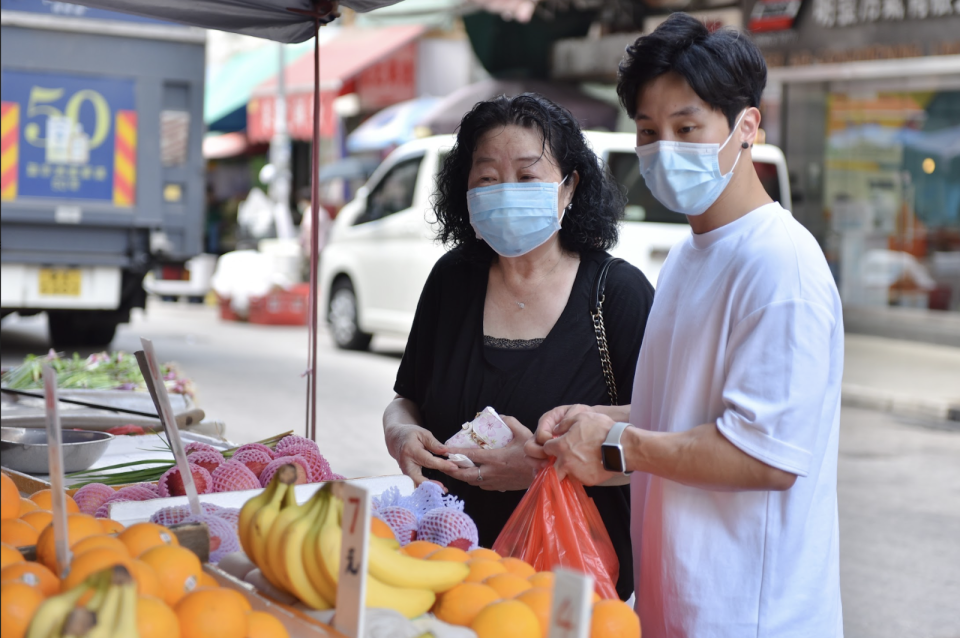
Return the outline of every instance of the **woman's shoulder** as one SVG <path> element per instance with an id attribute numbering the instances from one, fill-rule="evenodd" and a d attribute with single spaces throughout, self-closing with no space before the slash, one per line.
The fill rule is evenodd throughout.
<path id="1" fill-rule="evenodd" d="M 624 259 L 611 265 L 607 273 L 606 285 L 607 297 L 610 298 L 610 292 L 615 292 L 620 295 L 626 295 L 640 299 L 653 298 L 653 287 L 640 269 Z M 604 251 L 592 251 L 581 254 L 581 259 L 591 263 L 592 278 L 589 282 L 592 286 L 601 264 L 612 255 Z"/>
<path id="2" fill-rule="evenodd" d="M 432 268 L 428 283 L 435 285 L 444 286 L 452 284 L 462 286 L 473 278 L 486 273 L 490 266 L 482 264 L 469 254 L 459 248 L 454 248 L 441 256 Z"/>

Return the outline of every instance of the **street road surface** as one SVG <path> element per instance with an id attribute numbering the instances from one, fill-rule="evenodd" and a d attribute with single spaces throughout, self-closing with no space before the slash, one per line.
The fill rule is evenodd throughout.
<path id="1" fill-rule="evenodd" d="M 933 423 L 906 422 L 882 413 L 847 408 L 843 409 L 838 481 L 841 534 L 841 578 L 846 638 L 960 638 L 960 431 Z M 197 305 L 151 302 L 146 313 L 135 313 L 132 324 L 121 326 L 112 348 L 132 352 L 140 348 L 139 336 L 152 338 L 162 361 L 176 361 L 198 387 L 198 400 L 209 416 L 226 422 L 226 438 L 241 444 L 287 430 L 304 433 L 305 382 L 301 377 L 306 365 L 307 334 L 305 328 L 257 326 L 219 321 L 215 309 Z M 393 396 L 392 388 L 404 341 L 375 338 L 372 353 L 336 351 L 325 332 L 319 337 L 318 444 L 335 470 L 349 477 L 389 474 L 399 472 L 383 443 L 381 423 L 382 410 Z M 26 353 L 44 353 L 49 348 L 43 315 L 29 318 L 10 317 L 2 323 L 2 365 L 16 365 Z"/>

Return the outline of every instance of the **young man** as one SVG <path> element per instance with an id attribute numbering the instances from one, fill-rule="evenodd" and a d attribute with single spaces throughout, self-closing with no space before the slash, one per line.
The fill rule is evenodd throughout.
<path id="1" fill-rule="evenodd" d="M 645 638 L 760 637 L 832 638 L 842 636 L 836 484 L 843 336 L 840 299 L 822 252 L 813 237 L 763 191 L 750 156 L 760 126 L 759 100 L 766 81 L 766 66 L 758 49 L 742 34 L 726 30 L 712 33 L 691 17 L 678 13 L 630 47 L 621 66 L 617 92 L 636 125 L 641 174 L 657 200 L 688 217 L 693 234 L 672 250 L 662 270 L 639 358 L 631 406 L 606 408 L 567 405 L 545 414 L 526 452 L 536 458 L 556 457 L 556 470 L 590 484 L 615 482 L 622 474 L 609 470 L 632 471 L 632 529 L 637 605 Z"/>

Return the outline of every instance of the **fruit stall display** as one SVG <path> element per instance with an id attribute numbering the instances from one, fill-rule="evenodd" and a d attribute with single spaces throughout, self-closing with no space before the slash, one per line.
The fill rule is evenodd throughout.
<path id="1" fill-rule="evenodd" d="M 213 638 L 221 636 L 277 638 L 291 635 L 276 615 L 253 610 L 249 597 L 234 588 L 226 587 L 203 566 L 198 555 L 181 545 L 172 529 L 146 521 L 126 527 L 110 519 L 99 519 L 81 512 L 75 500 L 67 496 L 67 537 L 72 556 L 68 569 L 58 578 L 54 546 L 50 490 L 40 490 L 26 499 L 6 473 L 2 473 L 2 511 L 0 557 L 0 626 L 4 638 L 44 638 L 65 636 L 119 638 Z"/>
<path id="2" fill-rule="evenodd" d="M 4 637 L 114 636 L 236 638 L 290 635 L 274 610 L 299 611 L 329 620 L 316 612 L 331 610 L 336 599 L 343 503 L 327 483 L 302 504 L 296 501 L 294 488 L 309 470 L 297 463 L 283 463 L 272 470 L 265 489 L 245 503 L 236 515 L 223 515 L 224 528 L 238 535 L 236 547 L 217 537 L 229 534 L 209 523 L 218 511 L 203 507 L 211 536 L 210 557 L 221 547 L 235 551 L 219 552 L 222 571 L 256 588 L 257 595 L 275 603 L 271 613 L 251 610 L 250 595 L 237 587 L 223 587 L 192 551 L 180 546 L 172 527 L 147 521 L 125 527 L 114 520 L 92 516 L 111 497 L 101 488 L 88 487 L 67 497 L 69 545 L 74 558 L 62 579 L 55 572 L 50 489 L 40 490 L 25 499 L 7 475 L 3 474 L 2 567 L 2 607 L 0 615 Z M 550 572 L 537 572 L 528 563 L 476 546 L 476 528 L 458 500 L 444 494 L 434 483 L 423 483 L 412 495 L 401 497 L 395 488 L 374 499 L 369 554 L 366 604 L 370 611 L 393 610 L 399 619 L 431 619 L 435 627 L 445 624 L 471 629 L 478 638 L 546 638 L 555 576 Z M 602 600 L 594 593 L 590 637 L 640 637 L 639 621 L 631 608 L 619 600 Z M 162 508 L 154 518 L 175 524 L 192 521 L 186 508 Z M 125 487 L 126 493 L 145 497 L 160 488 L 142 485 Z M 33 560 L 25 560 L 22 547 L 35 546 Z"/>

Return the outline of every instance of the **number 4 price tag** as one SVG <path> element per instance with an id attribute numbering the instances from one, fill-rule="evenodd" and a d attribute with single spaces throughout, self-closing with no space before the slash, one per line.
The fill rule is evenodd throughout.
<path id="1" fill-rule="evenodd" d="M 364 634 L 364 615 L 368 562 L 368 547 L 370 531 L 370 495 L 367 489 L 343 482 L 336 484 L 335 493 L 343 500 L 344 508 L 342 523 L 342 542 L 336 604 L 336 611 L 334 619 L 335 628 L 351 638 L 361 638 Z"/>
<path id="2" fill-rule="evenodd" d="M 593 577 L 559 567 L 555 572 L 555 582 L 548 634 L 549 638 L 588 638 L 590 631 Z"/>

